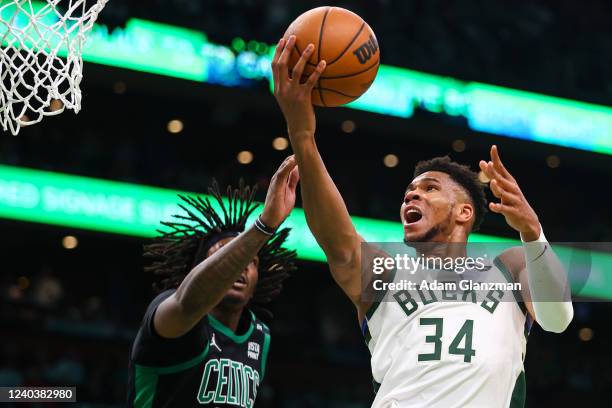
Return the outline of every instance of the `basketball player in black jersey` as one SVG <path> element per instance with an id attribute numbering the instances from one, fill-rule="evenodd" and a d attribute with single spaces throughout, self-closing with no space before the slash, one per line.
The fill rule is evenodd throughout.
<path id="1" fill-rule="evenodd" d="M 176 221 L 161 223 L 168 228 L 152 243 L 145 247 L 145 256 L 153 260 L 149 269 L 157 278 L 156 289 L 160 292 L 147 309 L 131 351 L 128 386 L 128 407 L 185 407 L 198 406 L 221 407 L 252 407 L 265 372 L 270 340 L 269 328 L 255 315 L 267 312 L 261 307 L 279 293 L 282 282 L 294 268 L 295 252 L 281 247 L 288 235 L 288 229 L 276 230 L 294 208 L 296 187 L 299 179 L 295 160 L 292 155 L 284 161 L 272 179 L 267 194 L 263 211 L 253 226 L 244 231 L 247 219 L 257 206 L 253 201 L 255 191 L 242 185 L 236 190 L 228 189 L 228 205 L 224 205 L 216 182 L 210 190 L 216 202 L 212 203 L 207 199 L 180 196 L 183 214 L 174 216 Z M 222 212 L 217 212 L 213 207 L 219 206 Z"/>

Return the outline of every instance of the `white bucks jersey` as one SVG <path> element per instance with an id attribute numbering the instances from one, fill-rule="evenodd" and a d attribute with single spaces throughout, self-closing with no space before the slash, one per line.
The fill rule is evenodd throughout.
<path id="1" fill-rule="evenodd" d="M 379 408 L 454 408 L 494 408 L 523 407 L 525 397 L 525 381 L 523 361 L 525 356 L 527 336 L 531 325 L 519 291 L 506 291 L 500 290 L 480 291 L 482 300 L 476 300 L 475 291 L 458 289 L 455 293 L 423 290 L 396 290 L 388 293 L 384 301 L 372 305 L 363 322 L 362 328 L 371 356 L 372 373 L 376 394 L 372 407 Z M 497 258 L 490 270 L 490 274 L 499 274 L 501 282 L 512 282 L 511 276 L 503 264 Z"/>

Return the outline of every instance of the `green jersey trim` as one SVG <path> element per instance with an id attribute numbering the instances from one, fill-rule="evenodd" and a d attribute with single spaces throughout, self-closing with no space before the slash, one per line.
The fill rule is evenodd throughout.
<path id="1" fill-rule="evenodd" d="M 136 364 L 135 371 L 135 397 L 133 403 L 134 408 L 148 408 L 152 407 L 157 385 L 158 375 L 152 371 L 144 370 Z"/>
<path id="2" fill-rule="evenodd" d="M 381 384 L 377 382 L 377 381 L 372 378 L 372 382 L 374 391 L 374 394 L 377 394 L 379 389 L 381 385 Z"/>
<path id="3" fill-rule="evenodd" d="M 366 324 L 365 328 L 364 337 L 364 338 L 366 345 L 369 349 L 370 342 L 372 338 L 369 329 Z"/>
<path id="4" fill-rule="evenodd" d="M 378 291 L 379 295 L 378 296 L 380 300 L 376 301 L 373 301 L 372 303 L 366 312 L 365 316 L 366 320 L 370 320 L 374 314 L 375 312 L 382 302 L 386 295 L 388 290 L 386 289 L 383 291 Z M 394 281 L 397 270 L 395 269 L 391 272 L 389 282 L 393 282 Z"/>
<path id="5" fill-rule="evenodd" d="M 216 330 L 220 332 L 233 341 L 238 344 L 244 343 L 251 335 L 254 329 L 254 323 L 255 317 L 251 311 L 249 311 L 251 318 L 250 326 L 246 333 L 242 335 L 236 335 L 231 329 L 224 325 L 219 321 L 209 314 L 208 317 L 211 326 Z"/>
<path id="6" fill-rule="evenodd" d="M 501 271 L 503 275 L 509 283 L 515 283 L 513 278 L 509 270 L 499 257 L 495 257 L 494 262 L 495 266 Z M 527 315 L 528 312 L 523 300 L 521 293 L 518 291 L 513 290 L 512 293 L 519 307 L 524 315 Z"/>
<path id="7" fill-rule="evenodd" d="M 185 362 L 170 366 L 160 367 L 147 366 L 135 364 L 135 389 L 134 408 L 148 408 L 152 407 L 156 391 L 159 375 L 175 373 L 181 371 L 183 371 L 198 365 L 206 358 L 209 350 L 209 344 L 207 344 L 203 352 L 199 355 Z"/>
<path id="8" fill-rule="evenodd" d="M 366 320 L 370 320 L 379 306 L 381 302 L 373 302 L 366 312 Z"/>
<path id="9" fill-rule="evenodd" d="M 525 373 L 526 372 L 522 371 L 517 378 L 512 394 L 509 408 L 523 408 L 525 404 L 526 396 L 526 382 Z"/>
<path id="10" fill-rule="evenodd" d="M 264 332 L 265 337 L 264 340 L 262 356 L 261 367 L 261 378 L 263 381 L 264 375 L 265 377 L 267 359 L 270 345 L 271 337 L 269 333 L 268 332 Z"/>

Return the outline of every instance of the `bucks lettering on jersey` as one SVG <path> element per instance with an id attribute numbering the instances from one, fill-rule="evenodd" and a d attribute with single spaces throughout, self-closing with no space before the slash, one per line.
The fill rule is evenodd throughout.
<path id="1" fill-rule="evenodd" d="M 452 293 L 441 291 L 420 290 L 410 291 L 391 291 L 385 301 L 373 304 L 361 325 L 371 356 L 372 373 L 376 392 L 373 408 L 425 407 L 429 408 L 478 407 L 494 408 L 523 407 L 525 398 L 525 382 L 523 362 L 526 350 L 526 340 L 531 323 L 518 291 L 490 290 L 478 298 L 472 290 L 462 290 Z M 500 282 L 512 282 L 512 276 L 497 258 L 488 273 L 492 276 L 498 275 Z"/>
<path id="2" fill-rule="evenodd" d="M 201 337 L 207 339 L 201 346 L 201 353 L 192 359 L 170 366 L 150 366 L 136 362 L 132 365 L 130 374 L 132 391 L 128 397 L 129 405 L 135 407 L 193 407 L 197 406 L 220 407 L 237 407 L 250 408 L 254 406 L 258 389 L 265 373 L 266 361 L 270 343 L 269 329 L 250 312 L 248 312 L 251 319 L 250 327 L 243 335 L 237 335 L 210 315 L 205 317 L 199 329 L 205 334 Z M 170 352 L 165 350 L 160 348 L 160 352 Z"/>

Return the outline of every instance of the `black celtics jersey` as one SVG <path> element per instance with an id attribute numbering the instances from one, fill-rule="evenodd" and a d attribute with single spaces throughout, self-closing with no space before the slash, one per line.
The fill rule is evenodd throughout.
<path id="1" fill-rule="evenodd" d="M 259 386 L 263 379 L 270 342 L 269 329 L 248 310 L 243 313 L 243 319 L 247 319 L 246 331 L 241 334 L 236 334 L 210 315 L 206 316 L 190 331 L 181 337 L 174 339 L 164 339 L 156 333 L 153 324 L 153 316 L 158 305 L 175 291 L 169 290 L 158 295 L 149 305 L 131 352 L 128 385 L 128 407 L 190 407 L 197 406 L 220 407 L 253 407 Z"/>

